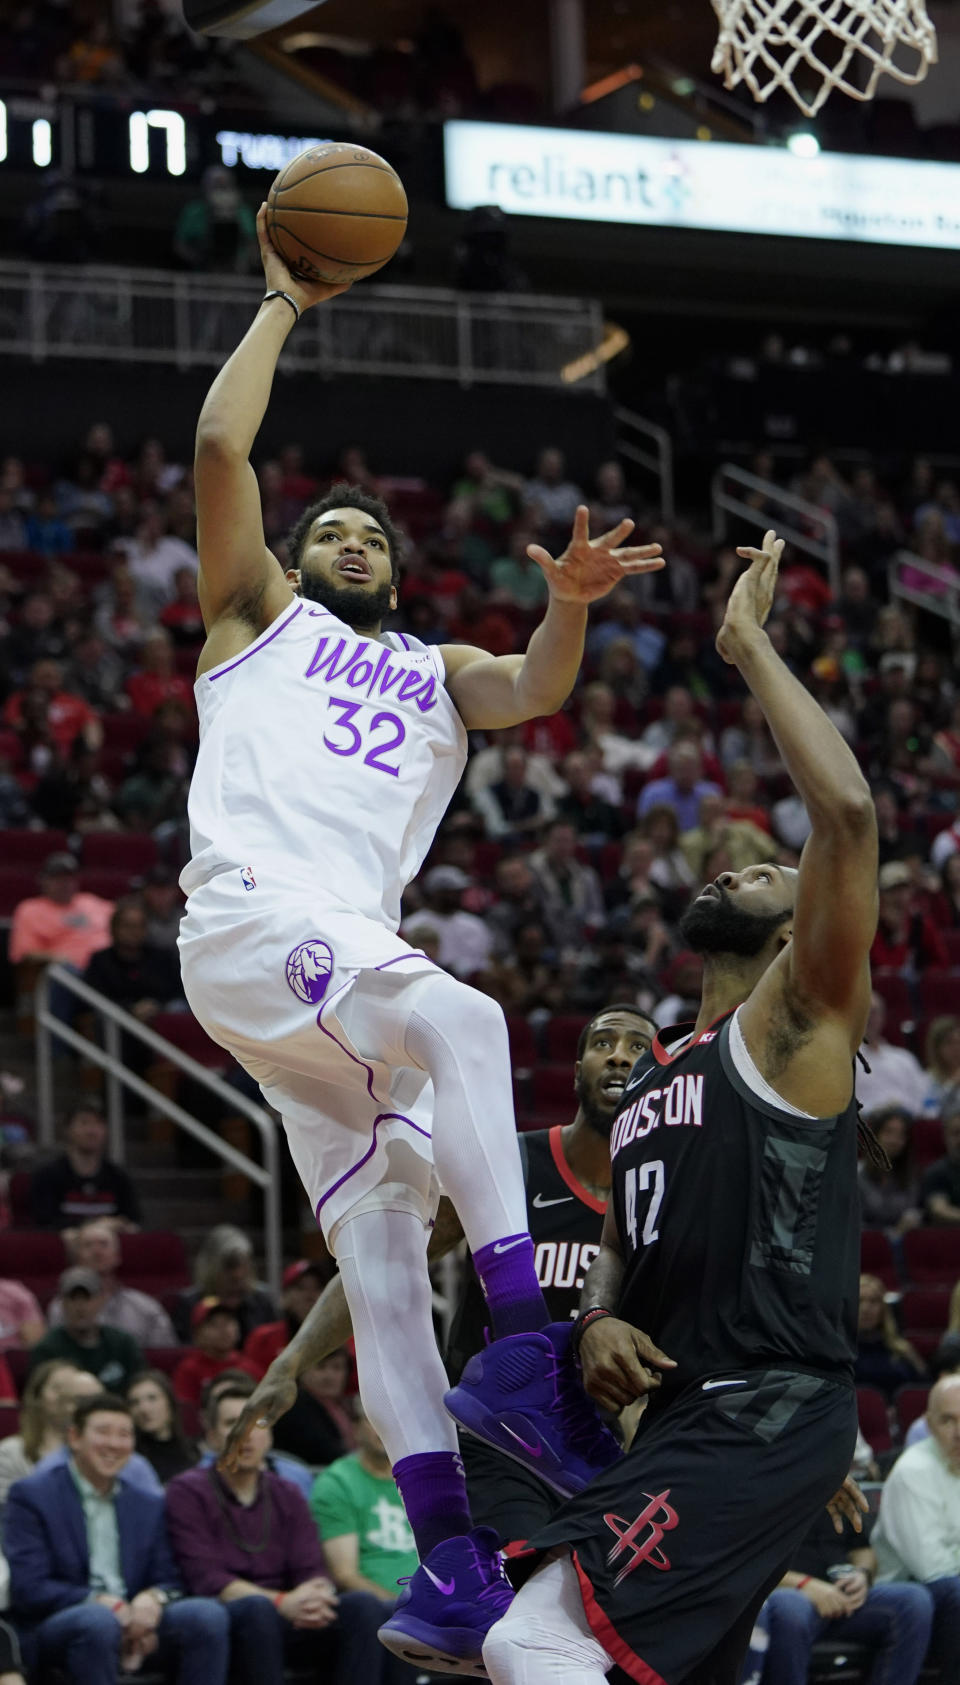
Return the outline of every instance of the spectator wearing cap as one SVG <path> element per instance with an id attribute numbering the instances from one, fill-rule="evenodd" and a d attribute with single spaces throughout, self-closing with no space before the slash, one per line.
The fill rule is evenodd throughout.
<path id="1" fill-rule="evenodd" d="M 438 939 L 438 964 L 463 980 L 488 967 L 492 953 L 493 939 L 483 920 L 462 908 L 462 897 L 473 881 L 461 868 L 451 865 L 438 865 L 427 872 L 422 883 L 426 907 L 402 922 L 401 934 L 414 948 L 418 946 L 418 930 L 435 931 Z"/>
<path id="2" fill-rule="evenodd" d="M 184 1344 L 191 1341 L 191 1312 L 198 1299 L 214 1296 L 234 1311 L 239 1324 L 241 1340 L 245 1340 L 253 1329 L 264 1323 L 276 1321 L 277 1311 L 274 1299 L 265 1285 L 254 1278 L 252 1245 L 244 1231 L 232 1224 L 218 1224 L 209 1232 L 198 1251 L 195 1263 L 195 1285 L 180 1294 L 172 1314 L 174 1328 Z"/>
<path id="3" fill-rule="evenodd" d="M 11 1601 L 29 1665 L 36 1661 L 45 1672 L 55 1668 L 78 1685 L 116 1685 L 122 1672 L 137 1670 L 150 1655 L 172 1669 L 176 1685 L 225 1685 L 229 1655 L 229 1621 L 216 1601 L 186 1598 L 169 1546 L 163 1495 L 140 1490 L 125 1477 L 134 1446 L 134 1425 L 124 1400 L 104 1392 L 80 1402 L 68 1434 L 68 1462 L 40 1470 L 12 1487 L 5 1516 L 4 1546 L 10 1569 Z"/>
<path id="4" fill-rule="evenodd" d="M 46 857 L 39 876 L 39 894 L 25 898 L 13 910 L 9 940 L 10 963 L 18 967 L 29 961 L 34 966 L 56 961 L 83 971 L 96 951 L 110 943 L 109 925 L 114 903 L 101 897 L 80 890 L 78 861 L 68 852 L 55 852 Z"/>
<path id="5" fill-rule="evenodd" d="M 128 1333 L 141 1347 L 152 1348 L 177 1346 L 178 1342 L 168 1315 L 158 1300 L 138 1290 L 123 1286 L 118 1277 L 121 1261 L 121 1245 L 116 1229 L 107 1221 L 95 1220 L 82 1225 L 71 1243 L 70 1250 L 75 1263 L 95 1272 L 100 1280 L 103 1296 L 100 1318 L 101 1323 Z M 63 1318 L 62 1303 L 58 1295 L 48 1306 L 48 1316 L 51 1327 L 60 1324 Z"/>
<path id="6" fill-rule="evenodd" d="M 878 1564 L 879 1584 L 917 1581 L 926 1587 L 934 1602 L 934 1636 L 930 1660 L 942 1663 L 941 1680 L 955 1679 L 960 1647 L 960 1375 L 943 1375 L 930 1391 L 926 1413 L 930 1436 L 902 1452 L 886 1479 L 872 1541 Z"/>
<path id="7" fill-rule="evenodd" d="M 80 1265 L 68 1267 L 61 1276 L 58 1290 L 63 1320 L 59 1326 L 53 1327 L 32 1350 L 30 1368 L 51 1358 L 65 1359 L 95 1376 L 105 1389 L 123 1390 L 133 1375 L 145 1366 L 140 1346 L 128 1333 L 101 1323 L 100 1318 L 106 1295 L 100 1277 L 95 1271 Z"/>
<path id="8" fill-rule="evenodd" d="M 244 1345 L 244 1354 L 256 1368 L 258 1375 L 262 1376 L 273 1360 L 294 1336 L 318 1298 L 327 1280 L 328 1272 L 320 1262 L 300 1258 L 285 1269 L 282 1279 L 282 1306 L 284 1314 L 281 1320 L 260 1325 L 248 1337 Z"/>
<path id="9" fill-rule="evenodd" d="M 943 1117 L 943 1129 L 945 1156 L 930 1165 L 922 1177 L 920 1195 L 928 1222 L 953 1226 L 960 1226 L 960 1107 Z"/>
<path id="10" fill-rule="evenodd" d="M 887 1008 L 883 997 L 874 990 L 863 1041 L 867 1069 L 858 1061 L 855 1080 L 857 1098 L 863 1111 L 868 1114 L 890 1105 L 900 1105 L 909 1116 L 916 1117 L 924 1111 L 931 1093 L 930 1081 L 920 1063 L 908 1049 L 891 1044 L 884 1036 Z"/>
<path id="11" fill-rule="evenodd" d="M 39 1229 L 59 1229 L 69 1246 L 84 1221 L 99 1219 L 118 1231 L 137 1229 L 140 1223 L 140 1209 L 136 1190 L 127 1172 L 106 1156 L 107 1124 L 96 1106 L 84 1101 L 73 1109 L 66 1121 L 64 1151 L 57 1159 L 31 1173 L 29 1197 L 32 1224 Z"/>
<path id="12" fill-rule="evenodd" d="M 226 1605 L 230 1620 L 234 1674 L 237 1685 L 283 1685 L 285 1667 L 307 1665 L 331 1685 L 379 1685 L 410 1678 L 409 1671 L 382 1650 L 375 1635 L 383 1619 L 383 1602 L 368 1593 L 350 1592 L 338 1597 L 329 1577 L 315 1526 L 304 1495 L 266 1466 L 272 1440 L 269 1429 L 255 1424 L 228 1469 L 221 1464 L 192 1470 L 172 1481 L 166 1492 L 170 1539 L 184 1582 L 193 1594 L 217 1597 Z M 246 1405 L 245 1393 L 220 1393 L 207 1431 L 212 1451 L 221 1456 L 231 1429 Z"/>
<path id="13" fill-rule="evenodd" d="M 879 869 L 879 915 L 877 932 L 871 951 L 870 959 L 872 968 L 890 968 L 910 976 L 916 976 L 926 967 L 946 967 L 950 961 L 941 933 L 927 916 L 913 907 L 914 898 L 910 869 L 904 861 L 889 861 Z"/>
<path id="14" fill-rule="evenodd" d="M 253 1364 L 239 1352 L 240 1334 L 239 1321 L 232 1307 L 215 1297 L 207 1296 L 194 1305 L 191 1315 L 193 1347 L 179 1363 L 172 1376 L 174 1392 L 179 1402 L 199 1406 L 204 1384 L 227 1368 L 241 1369 L 258 1378 L 258 1372 Z"/>

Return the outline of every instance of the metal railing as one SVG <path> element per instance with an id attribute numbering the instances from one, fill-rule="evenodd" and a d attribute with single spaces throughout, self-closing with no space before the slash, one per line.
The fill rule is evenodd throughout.
<path id="1" fill-rule="evenodd" d="M 910 604 L 949 621 L 954 640 L 960 640 L 960 575 L 952 569 L 929 561 L 906 550 L 899 550 L 889 559 L 887 572 L 890 594 L 894 599 Z M 914 575 L 913 579 L 906 579 L 907 569 Z"/>
<path id="2" fill-rule="evenodd" d="M 825 566 L 832 593 L 838 596 L 840 587 L 840 542 L 837 522 L 830 512 L 732 464 L 726 463 L 717 470 L 711 482 L 714 541 L 719 544 L 724 542 L 727 532 L 727 516 L 734 515 L 762 530 L 774 525 L 778 535 L 799 550 L 813 557 Z M 731 488 L 762 495 L 764 507 L 757 508 Z M 801 527 L 793 523 L 792 516 L 799 516 L 805 524 Z"/>
<path id="3" fill-rule="evenodd" d="M 563 382 L 562 371 L 573 359 L 592 353 L 603 338 L 602 311 L 597 301 L 514 294 L 467 294 L 450 289 L 366 284 L 309 313 L 288 340 L 280 360 L 280 369 L 308 371 L 327 377 L 357 374 L 455 381 L 462 387 L 500 385 L 598 393 L 606 389 L 602 364 L 573 387 Z M 38 265 L 0 260 L 0 352 L 41 361 L 52 358 L 130 363 L 157 363 L 182 369 L 220 366 L 246 332 L 263 292 L 263 280 L 229 275 L 202 275 L 111 266 Z"/>
<path id="4" fill-rule="evenodd" d="M 129 1089 L 235 1170 L 240 1172 L 262 1189 L 264 1200 L 264 1245 L 266 1281 L 276 1295 L 281 1288 L 282 1246 L 278 1131 L 272 1115 L 133 1016 L 104 997 L 63 966 L 51 964 L 36 983 L 35 1000 L 38 1120 L 38 1144 L 51 1148 L 54 1138 L 53 1043 L 58 1039 L 98 1065 L 106 1074 L 106 1106 L 110 1156 L 122 1164 L 125 1154 L 125 1121 L 124 1090 Z M 123 1063 L 121 1035 L 131 1035 L 225 1102 L 233 1113 L 239 1113 L 251 1121 L 262 1139 L 263 1166 L 233 1147 Z M 103 1025 L 104 1047 L 86 1037 L 51 1013 L 49 997 L 52 983 L 64 989 L 97 1013 Z"/>
<path id="5" fill-rule="evenodd" d="M 665 428 L 620 405 L 613 410 L 618 427 L 617 449 L 620 456 L 654 474 L 657 478 L 659 490 L 659 518 L 665 524 L 672 524 L 675 513 L 673 462 L 673 446 L 671 436 Z M 654 450 L 647 448 L 637 440 L 652 440 Z"/>

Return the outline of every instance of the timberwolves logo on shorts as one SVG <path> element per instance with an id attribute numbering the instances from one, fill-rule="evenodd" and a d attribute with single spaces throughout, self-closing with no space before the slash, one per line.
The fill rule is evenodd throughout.
<path id="1" fill-rule="evenodd" d="M 325 995 L 333 968 L 333 956 L 330 946 L 321 939 L 311 939 L 300 944 L 291 951 L 286 962 L 286 976 L 289 985 L 297 997 L 306 1004 L 319 1004 Z"/>

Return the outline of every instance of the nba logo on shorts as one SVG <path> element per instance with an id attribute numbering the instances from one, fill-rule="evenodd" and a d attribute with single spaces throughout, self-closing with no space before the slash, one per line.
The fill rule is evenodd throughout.
<path id="1" fill-rule="evenodd" d="M 240 874 L 244 889 L 248 891 L 255 889 L 256 885 L 256 881 L 253 873 L 251 867 L 245 867 L 240 869 Z"/>
<path id="2" fill-rule="evenodd" d="M 322 1001 L 328 986 L 333 967 L 333 956 L 329 944 L 319 939 L 312 939 L 299 944 L 289 955 L 286 962 L 286 975 L 289 986 L 298 998 L 306 1004 L 317 1004 Z"/>

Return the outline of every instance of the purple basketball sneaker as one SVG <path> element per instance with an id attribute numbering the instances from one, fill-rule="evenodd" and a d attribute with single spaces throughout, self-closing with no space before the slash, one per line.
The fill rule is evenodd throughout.
<path id="1" fill-rule="evenodd" d="M 467 1363 L 458 1385 L 445 1394 L 445 1405 L 460 1427 L 528 1468 L 559 1494 L 567 1498 L 579 1492 L 594 1476 L 620 1458 L 623 1449 L 602 1422 L 596 1408 L 583 1389 L 576 1363 L 569 1349 L 571 1324 L 555 1323 L 535 1333 L 508 1336 L 495 1341 Z"/>
<path id="2" fill-rule="evenodd" d="M 476 1528 L 469 1534 L 450 1538 L 434 1548 L 409 1580 L 393 1614 L 379 1630 L 378 1637 L 386 1648 L 418 1670 L 486 1678 L 481 1649 L 489 1629 L 507 1612 L 514 1594 L 504 1571 L 496 1534 L 490 1528 Z"/>

